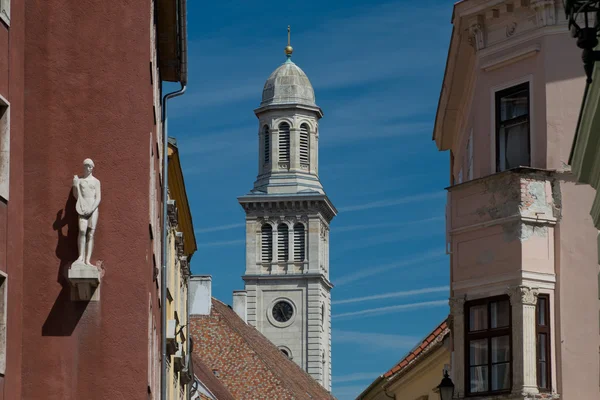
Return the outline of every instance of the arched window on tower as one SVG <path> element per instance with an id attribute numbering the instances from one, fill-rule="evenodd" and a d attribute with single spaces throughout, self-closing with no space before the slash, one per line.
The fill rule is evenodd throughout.
<path id="1" fill-rule="evenodd" d="M 282 223 L 277 227 L 278 235 L 278 261 L 287 261 L 289 254 L 289 235 L 288 237 L 289 230 L 286 224 Z"/>
<path id="2" fill-rule="evenodd" d="M 267 164 L 270 162 L 270 140 L 269 127 L 265 125 L 263 129 L 263 133 L 264 139 L 263 137 L 264 143 L 264 163 Z"/>
<path id="3" fill-rule="evenodd" d="M 261 232 L 262 248 L 261 247 L 262 261 L 265 262 L 271 262 L 273 253 L 273 243 L 272 226 L 266 222 L 263 226 L 262 224 Z"/>
<path id="4" fill-rule="evenodd" d="M 290 125 L 286 122 L 284 122 L 279 125 L 279 162 L 285 162 L 290 163 Z"/>
<path id="5" fill-rule="evenodd" d="M 300 164 L 308 166 L 309 164 L 309 153 L 310 149 L 309 140 L 309 127 L 307 123 L 302 123 L 300 130 L 300 148 L 299 150 Z"/>
<path id="6" fill-rule="evenodd" d="M 305 226 L 301 223 L 296 223 L 294 226 L 294 261 L 300 262 L 304 261 L 305 257 Z"/>

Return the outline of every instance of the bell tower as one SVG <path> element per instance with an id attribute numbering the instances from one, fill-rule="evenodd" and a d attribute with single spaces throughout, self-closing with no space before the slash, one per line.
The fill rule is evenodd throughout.
<path id="1" fill-rule="evenodd" d="M 246 269 L 243 278 L 247 295 L 247 322 L 255 327 L 275 344 L 284 353 L 327 389 L 331 391 L 331 304 L 330 291 L 333 286 L 329 280 L 329 224 L 337 212 L 325 193 L 318 176 L 318 123 L 323 114 L 315 102 L 314 90 L 307 76 L 291 59 L 293 50 L 290 45 L 288 28 L 288 45 L 285 49 L 287 60 L 270 75 L 264 86 L 261 105 L 255 111 L 258 121 L 258 174 L 252 190 L 247 195 L 237 198 L 246 212 Z"/>

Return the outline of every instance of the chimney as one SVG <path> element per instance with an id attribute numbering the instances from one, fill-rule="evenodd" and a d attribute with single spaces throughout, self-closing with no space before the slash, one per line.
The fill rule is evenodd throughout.
<path id="1" fill-rule="evenodd" d="M 211 289 L 212 277 L 209 275 L 191 275 L 189 283 L 189 315 L 210 315 L 212 300 Z"/>
<path id="2" fill-rule="evenodd" d="M 233 291 L 233 309 L 240 318 L 247 324 L 247 292 L 244 290 Z"/>

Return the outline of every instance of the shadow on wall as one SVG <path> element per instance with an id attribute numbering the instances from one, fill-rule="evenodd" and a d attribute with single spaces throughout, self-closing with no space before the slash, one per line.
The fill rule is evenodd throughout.
<path id="1" fill-rule="evenodd" d="M 57 282 L 61 284 L 62 288 L 42 328 L 42 336 L 70 336 L 73 332 L 85 310 L 89 302 L 87 301 L 71 301 L 71 289 L 70 284 L 66 278 L 68 273 L 68 269 L 78 256 L 77 244 L 78 232 L 78 216 L 75 208 L 76 200 L 70 188 L 65 208 L 57 211 L 56 218 L 53 224 L 53 228 L 57 233 L 57 245 L 55 253 L 60 262 L 58 270 Z M 65 235 L 63 230 L 66 225 L 67 233 Z"/>

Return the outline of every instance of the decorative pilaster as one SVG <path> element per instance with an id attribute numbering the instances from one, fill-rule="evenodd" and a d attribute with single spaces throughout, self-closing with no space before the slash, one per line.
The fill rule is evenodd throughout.
<path id="1" fill-rule="evenodd" d="M 531 0 L 530 5 L 532 9 L 536 12 L 536 25 L 539 27 L 556 24 L 556 8 L 554 0 Z"/>
<path id="2" fill-rule="evenodd" d="M 474 48 L 476 52 L 484 48 L 485 47 L 485 43 L 484 16 L 478 15 L 475 19 L 470 22 L 467 29 L 468 37 L 468 41 L 470 45 Z"/>
<path id="3" fill-rule="evenodd" d="M 452 368 L 453 376 L 453 381 L 455 385 L 455 396 L 458 398 L 463 398 L 465 393 L 465 379 L 464 375 L 465 367 L 465 351 L 464 347 L 465 337 L 464 326 L 465 328 L 464 311 L 465 298 L 461 297 L 449 298 L 449 304 L 451 312 L 450 316 L 452 329 L 453 357 L 453 364 Z"/>
<path id="4" fill-rule="evenodd" d="M 513 394 L 520 395 L 536 394 L 540 392 L 537 387 L 536 364 L 536 336 L 535 315 L 538 293 L 538 289 L 525 286 L 517 286 L 510 289 L 509 293 L 512 310 L 512 343 L 513 365 L 513 386 L 512 390 Z"/>

